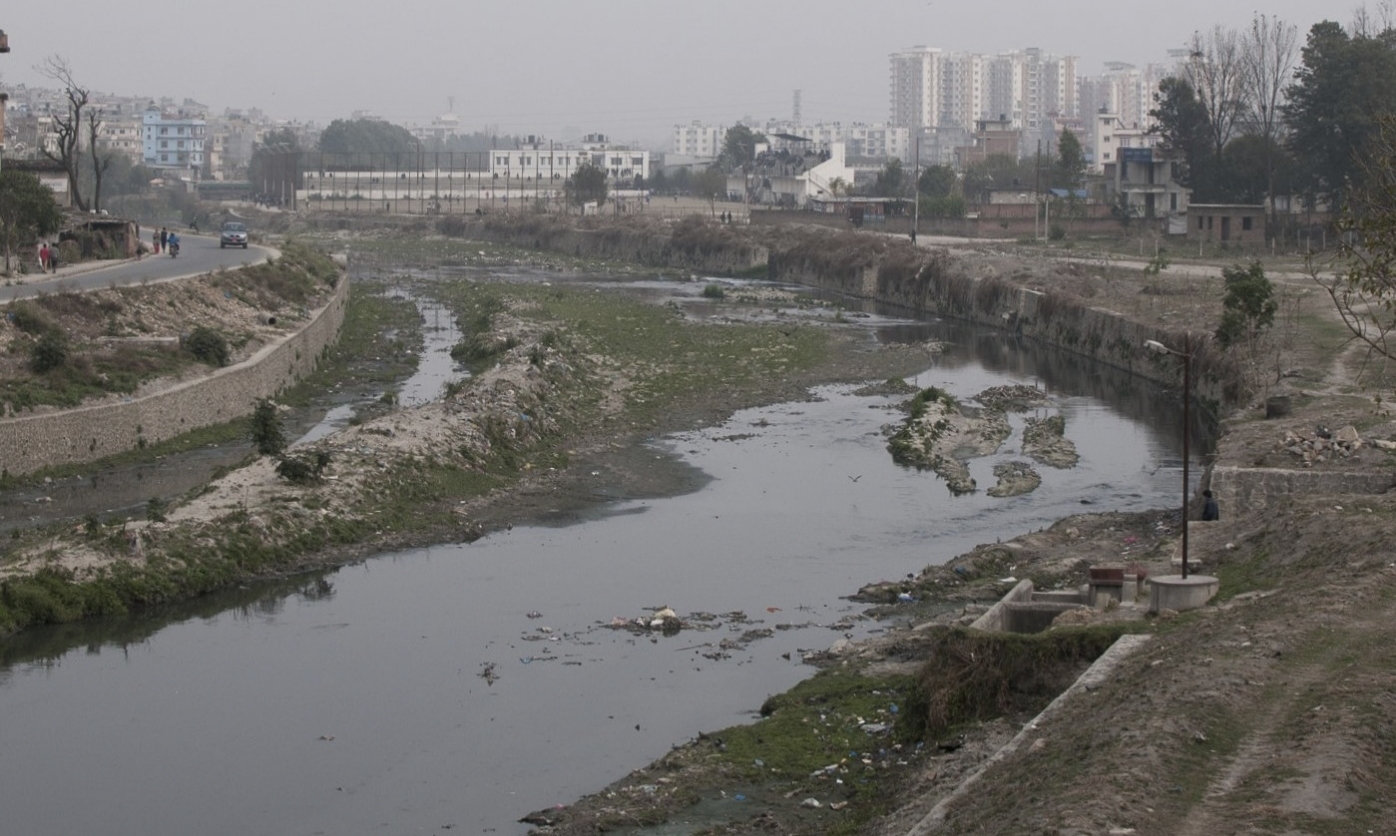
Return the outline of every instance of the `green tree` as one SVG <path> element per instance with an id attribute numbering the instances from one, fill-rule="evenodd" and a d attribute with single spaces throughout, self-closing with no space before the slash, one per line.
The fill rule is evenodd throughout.
<path id="1" fill-rule="evenodd" d="M 724 136 L 723 147 L 718 163 L 728 172 L 743 169 L 754 161 L 756 145 L 767 142 L 765 134 L 754 131 L 747 126 L 738 124 L 729 129 Z"/>
<path id="2" fill-rule="evenodd" d="M 1215 181 L 1217 174 L 1212 155 L 1212 131 L 1206 108 L 1197 98 L 1191 84 L 1185 78 L 1169 77 L 1160 81 L 1155 108 L 1150 111 L 1150 116 L 1157 121 L 1154 130 L 1160 137 L 1158 147 L 1160 152 L 1173 158 L 1179 162 L 1177 181 L 1194 190 L 1193 201 L 1202 203 L 1215 198 L 1220 190 Z"/>
<path id="3" fill-rule="evenodd" d="M 1272 327 L 1278 306 L 1272 285 L 1259 262 L 1252 262 L 1248 267 L 1232 266 L 1223 269 L 1225 289 L 1221 322 L 1215 334 L 1218 343 L 1225 349 L 1243 349 L 1246 362 L 1250 370 L 1253 385 L 1260 385 L 1260 359 L 1263 352 L 1264 338 Z"/>
<path id="4" fill-rule="evenodd" d="M 687 167 L 683 167 L 676 170 L 671 178 L 671 188 L 677 192 L 684 193 L 693 191 L 693 174 Z"/>
<path id="5" fill-rule="evenodd" d="M 1087 167 L 1085 152 L 1080 142 L 1074 133 L 1067 128 L 1063 128 L 1058 143 L 1058 155 L 1053 166 L 1053 180 L 1057 187 L 1073 191 L 1079 188 L 1084 178 Z"/>
<path id="6" fill-rule="evenodd" d="M 1252 262 L 1248 267 L 1234 266 L 1223 268 L 1225 290 L 1222 321 L 1215 335 L 1219 344 L 1227 348 L 1242 344 L 1251 345 L 1266 331 L 1272 327 L 1278 304 L 1274 298 L 1273 286 L 1259 262 Z"/>
<path id="7" fill-rule="evenodd" d="M 261 455 L 278 455 L 288 446 L 277 407 L 270 399 L 263 398 L 258 400 L 251 418 L 251 435 L 254 446 Z"/>
<path id="8" fill-rule="evenodd" d="M 1019 160 L 1008 154 L 991 155 L 981 162 L 973 163 L 966 167 L 963 182 L 963 192 L 967 202 L 986 201 L 990 189 L 1021 189 L 1032 191 L 1036 182 L 1036 172 L 1032 160 Z"/>
<path id="9" fill-rule="evenodd" d="M 952 194 L 957 184 L 957 176 L 953 168 L 947 165 L 931 165 L 924 168 L 918 180 L 918 190 L 920 194 L 933 198 L 943 198 Z"/>
<path id="10" fill-rule="evenodd" d="M 1336 23 L 1327 21 L 1312 26 L 1292 85 L 1287 88 L 1288 103 L 1282 108 L 1289 128 L 1288 148 L 1300 163 L 1304 193 L 1312 199 L 1322 199 L 1341 209 L 1349 184 L 1357 185 L 1362 172 L 1359 155 L 1377 132 L 1379 115 L 1390 112 L 1396 99 L 1396 34 L 1389 30 L 1374 37 L 1363 34 L 1351 36 Z"/>
<path id="11" fill-rule="evenodd" d="M 419 148 L 418 140 L 404 127 L 378 119 L 356 119 L 348 120 L 338 119 L 331 122 L 321 134 L 319 142 L 321 152 L 344 154 L 399 154 L 416 153 Z"/>
<path id="12" fill-rule="evenodd" d="M 716 216 L 715 203 L 718 198 L 726 195 L 727 187 L 727 175 L 720 167 L 714 166 L 693 176 L 693 188 L 696 195 L 710 201 L 710 213 Z"/>
<path id="13" fill-rule="evenodd" d="M 1239 136 L 1231 141 L 1224 151 L 1222 168 L 1226 174 L 1224 199 L 1228 202 L 1254 204 L 1263 203 L 1269 194 L 1288 194 L 1292 191 L 1293 161 L 1286 149 L 1273 140 L 1267 140 L 1263 134 L 1257 133 Z"/>
<path id="14" fill-rule="evenodd" d="M 926 218 L 954 218 L 963 217 L 966 213 L 966 201 L 961 195 L 949 194 L 934 197 L 923 193 L 919 197 L 919 216 Z"/>
<path id="15" fill-rule="evenodd" d="M 0 169 L 0 243 L 3 243 L 6 271 L 10 270 L 16 248 L 34 242 L 37 238 L 54 234 L 61 228 L 63 214 L 55 199 L 53 191 L 42 185 L 35 175 L 10 168 Z"/>
<path id="16" fill-rule="evenodd" d="M 904 193 L 906 176 L 900 159 L 894 157 L 888 161 L 877 175 L 872 191 L 875 196 L 884 197 L 900 196 Z"/>
<path id="17" fill-rule="evenodd" d="M 566 182 L 565 189 L 568 203 L 580 208 L 593 201 L 599 206 L 605 203 L 608 195 L 607 173 L 601 168 L 587 162 L 578 167 Z"/>

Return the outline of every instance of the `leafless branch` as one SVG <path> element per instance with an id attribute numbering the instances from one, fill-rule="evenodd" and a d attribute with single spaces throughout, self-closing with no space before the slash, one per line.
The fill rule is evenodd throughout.
<path id="1" fill-rule="evenodd" d="M 90 91 L 76 84 L 71 67 L 66 59 L 57 55 L 50 55 L 40 64 L 34 67 L 35 71 L 63 86 L 67 106 L 65 112 L 52 114 L 55 134 L 57 138 L 57 151 L 51 151 L 40 140 L 40 149 L 45 156 L 63 166 L 68 176 L 70 192 L 75 206 L 85 212 L 88 207 L 79 190 L 80 147 L 82 136 L 82 111 L 89 103 Z"/>

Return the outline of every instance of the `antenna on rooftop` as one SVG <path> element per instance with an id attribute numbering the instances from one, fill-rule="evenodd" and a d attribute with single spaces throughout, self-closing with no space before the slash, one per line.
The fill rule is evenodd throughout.
<path id="1" fill-rule="evenodd" d="M 798 126 L 802 124 L 801 105 L 802 92 L 799 88 L 793 91 L 793 111 L 792 115 L 794 124 Z"/>
<path id="2" fill-rule="evenodd" d="M 448 113 L 454 113 L 454 103 L 455 97 L 455 95 L 448 96 Z"/>

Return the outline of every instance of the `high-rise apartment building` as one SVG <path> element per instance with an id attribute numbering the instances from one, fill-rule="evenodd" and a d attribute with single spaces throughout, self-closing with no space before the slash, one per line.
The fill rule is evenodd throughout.
<path id="1" fill-rule="evenodd" d="M 990 55 L 966 52 L 950 53 L 920 45 L 890 56 L 891 76 L 891 124 L 908 128 L 958 131 L 973 130 L 977 123 L 986 120 L 1008 123 L 1030 139 L 1049 129 L 1058 119 L 1075 117 L 1079 114 L 1076 61 L 1075 56 L 1055 56 L 1036 48 Z"/>
<path id="2" fill-rule="evenodd" d="M 942 51 L 936 47 L 916 46 L 890 56 L 890 123 L 897 127 L 925 128 L 938 126 L 941 115 L 941 102 L 942 86 L 941 73 Z"/>

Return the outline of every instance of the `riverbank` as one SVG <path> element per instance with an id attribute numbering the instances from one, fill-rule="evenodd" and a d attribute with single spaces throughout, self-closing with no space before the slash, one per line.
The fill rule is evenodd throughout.
<path id="1" fill-rule="evenodd" d="M 653 768 L 550 818 L 549 828 L 589 832 L 623 823 L 654 822 L 742 795 L 740 814 L 709 822 L 727 832 L 909 831 L 925 805 L 1015 730 L 1015 721 L 1071 677 L 1102 639 L 1124 629 L 1148 629 L 1157 638 L 1084 706 L 1053 722 L 1026 751 L 957 807 L 951 832 L 997 832 L 1053 826 L 1065 834 L 1134 828 L 1137 833 L 1210 832 L 1256 816 L 1257 795 L 1279 824 L 1319 832 L 1381 826 L 1390 769 L 1381 757 L 1391 726 L 1382 681 L 1352 664 L 1363 656 L 1386 665 L 1390 578 L 1382 546 L 1396 512 L 1383 497 L 1337 498 L 1330 495 L 1277 498 L 1264 516 L 1224 505 L 1224 525 L 1194 530 L 1194 550 L 1223 581 L 1223 602 L 1207 611 L 1130 628 L 1106 625 L 1009 647 L 915 624 L 954 624 L 997 595 L 1009 574 L 1069 582 L 1091 563 L 1131 559 L 1166 568 L 1179 533 L 1176 514 L 1120 518 L 1087 516 L 979 550 L 950 567 L 868 590 L 907 624 L 879 642 L 829 655 L 832 673 L 768 705 L 783 731 L 767 738 L 766 720 L 740 732 L 714 731 Z M 434 409 L 369 422 L 320 448 L 331 455 L 324 484 L 283 486 L 268 461 L 220 483 L 181 516 L 137 536 L 146 556 L 190 578 L 215 572 L 190 550 L 170 550 L 176 532 L 241 577 L 287 570 L 338 534 L 337 560 L 366 542 L 470 533 L 507 522 L 531 496 L 540 508 L 568 489 L 567 465 L 608 450 L 619 436 L 710 421 L 740 403 L 784 400 L 820 379 L 880 379 L 925 361 L 925 350 L 874 356 L 832 327 L 804 328 L 776 321 L 747 333 L 690 334 L 677 319 L 640 308 L 598 308 L 549 288 L 535 288 L 516 302 L 483 293 L 457 300 L 498 338 L 476 342 L 487 367 L 472 386 Z M 1311 434 L 1315 419 L 1351 421 L 1364 437 L 1392 435 L 1368 400 L 1341 392 L 1348 357 L 1315 355 L 1290 418 L 1263 422 L 1253 410 L 1233 425 L 1217 463 L 1301 467 L 1284 434 Z M 998 718 L 933 730 L 901 719 L 930 716 L 929 692 L 917 683 L 922 660 L 935 648 L 968 659 L 1051 658 L 1053 674 Z M 65 566 L 71 541 L 32 555 L 39 573 L 107 572 L 112 580 L 140 579 L 135 554 L 115 548 L 109 569 Z M 1385 455 L 1369 444 L 1352 456 L 1315 461 L 1307 470 L 1385 467 Z M 530 314 L 571 303 L 586 328 L 539 327 Z M 751 788 L 777 768 L 780 793 Z M 995 679 L 1012 696 L 1022 690 L 1019 676 Z M 662 357 L 679 358 L 681 368 L 663 368 Z M 700 791 L 728 792 L 715 803 Z"/>

